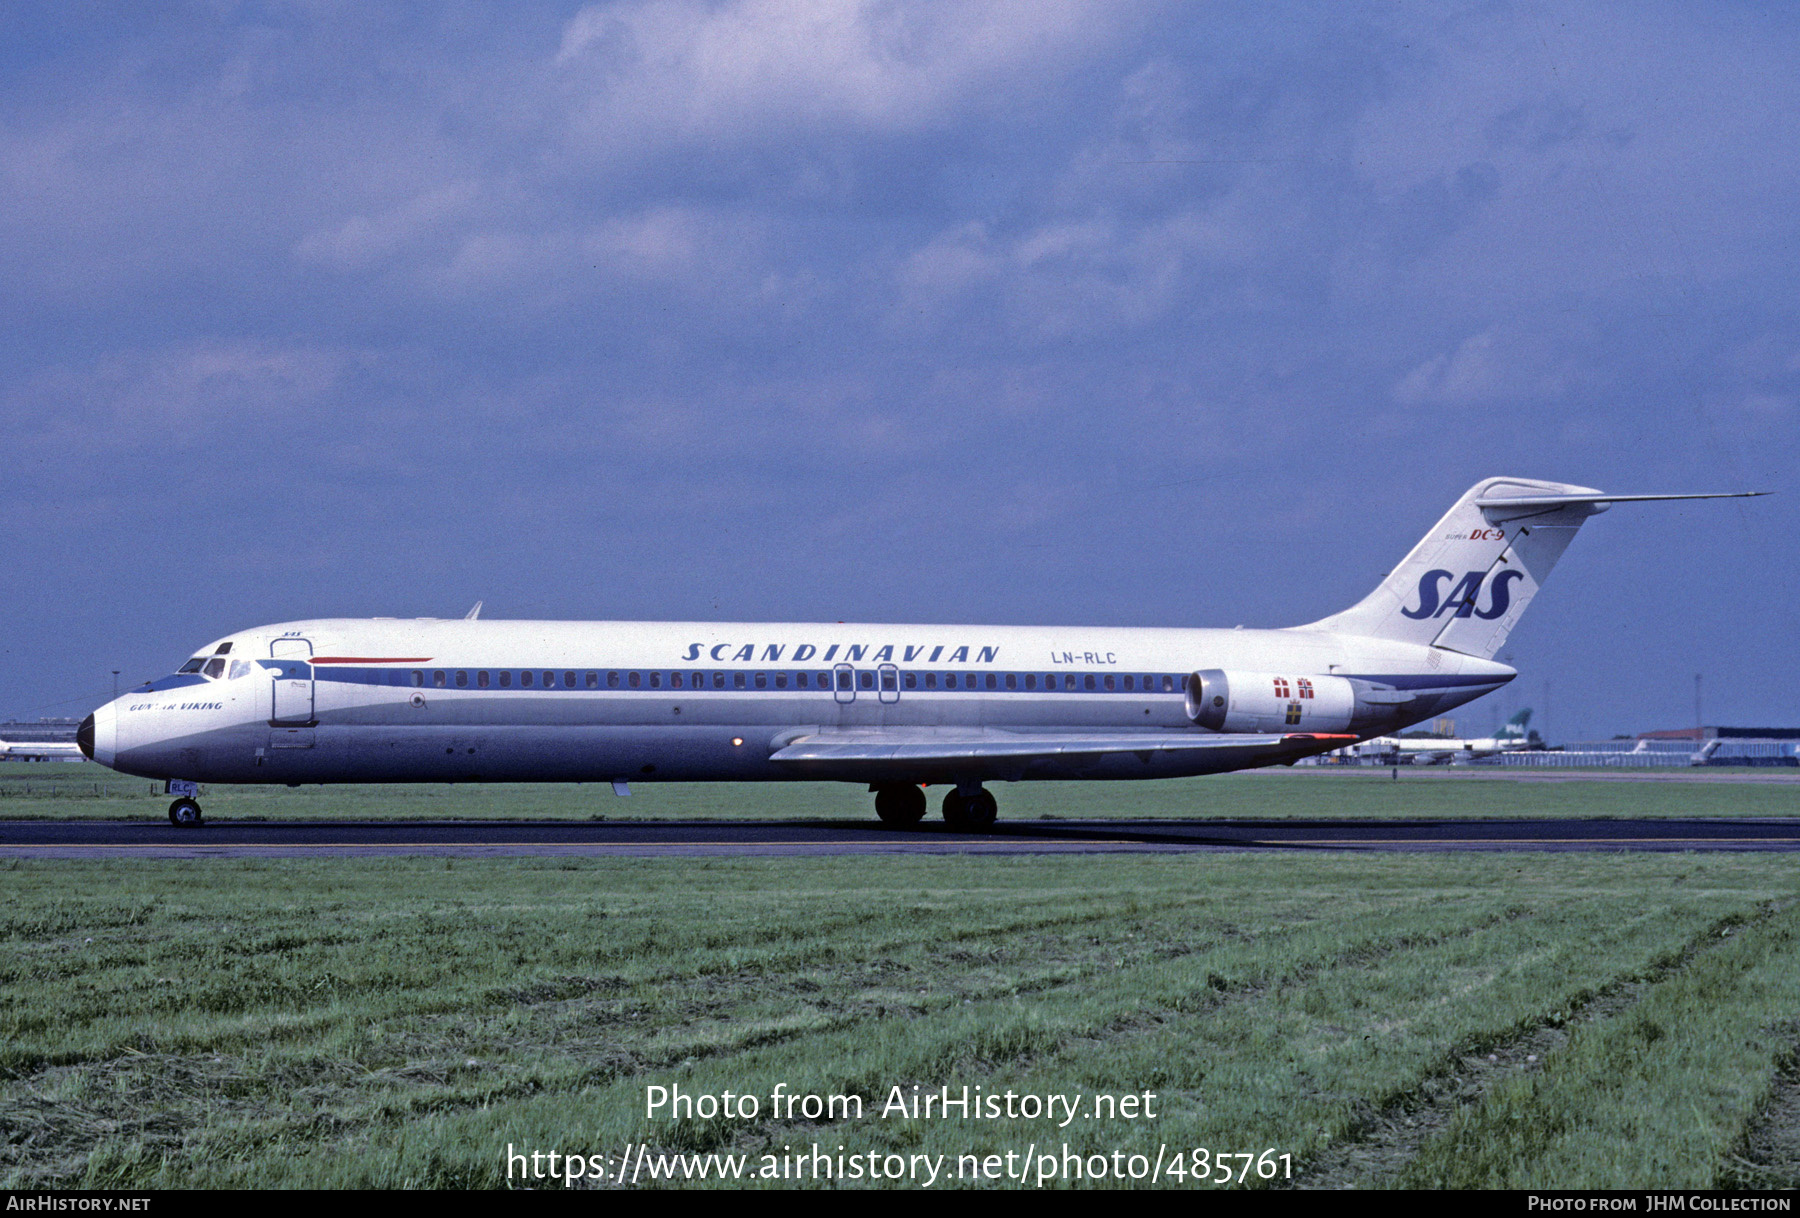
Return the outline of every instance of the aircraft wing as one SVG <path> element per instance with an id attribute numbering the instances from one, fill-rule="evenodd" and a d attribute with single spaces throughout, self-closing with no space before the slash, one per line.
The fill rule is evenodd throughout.
<path id="1" fill-rule="evenodd" d="M 1002 777 L 1034 773 L 1078 772 L 1110 759 L 1134 758 L 1143 765 L 1168 764 L 1221 771 L 1293 760 L 1353 743 L 1355 735 L 1311 733 L 1249 735 L 1153 731 L 1031 732 L 976 728 L 944 729 L 801 729 L 776 738 L 771 761 L 800 770 L 810 769 L 856 780 L 921 775 L 940 780 L 972 773 Z"/>

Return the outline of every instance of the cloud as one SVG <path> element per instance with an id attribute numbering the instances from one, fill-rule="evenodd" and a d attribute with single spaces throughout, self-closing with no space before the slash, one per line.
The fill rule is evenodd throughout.
<path id="1" fill-rule="evenodd" d="M 583 8 L 565 27 L 555 62 L 577 107 L 576 130 L 597 153 L 671 139 L 790 140 L 798 130 L 910 131 L 939 124 L 955 115 L 1014 99 L 1017 88 L 1043 89 L 1067 69 L 1131 31 L 1142 5 L 1100 7 L 1064 0 L 1021 5 L 992 0 L 940 6 L 865 0 L 741 0 L 717 5 L 690 0 L 630 0 Z"/>
<path id="2" fill-rule="evenodd" d="M 341 272 L 360 271 L 380 263 L 432 237 L 439 236 L 476 211 L 482 195 L 480 185 L 470 182 L 457 182 L 434 188 L 374 215 L 360 214 L 306 234 L 293 248 L 297 259 Z"/>
<path id="3" fill-rule="evenodd" d="M 1567 352 L 1559 352 L 1554 343 L 1521 330 L 1492 327 L 1464 338 L 1454 349 L 1430 357 L 1407 372 L 1392 391 L 1392 399 L 1401 405 L 1467 407 L 1507 403 L 1552 402 L 1568 395 L 1579 377 L 1577 361 Z"/>
<path id="4" fill-rule="evenodd" d="M 5 394 L 6 413 L 16 424 L 15 441 L 42 451 L 67 446 L 78 451 L 125 451 L 148 448 L 177 453 L 214 445 L 230 451 L 306 419 L 332 400 L 359 358 L 349 351 L 307 345 L 284 345 L 266 341 L 210 338 L 186 341 L 165 349 L 114 353 L 83 369 L 56 367 L 39 372 Z"/>

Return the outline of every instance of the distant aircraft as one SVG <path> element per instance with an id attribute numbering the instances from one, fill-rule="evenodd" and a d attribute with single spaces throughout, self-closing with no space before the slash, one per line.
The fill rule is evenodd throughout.
<path id="1" fill-rule="evenodd" d="M 1355 746 L 1359 754 L 1377 753 L 1418 764 L 1440 764 L 1457 760 L 1491 756 L 1502 752 L 1525 751 L 1536 747 L 1535 734 L 1530 732 L 1528 726 L 1532 711 L 1528 707 L 1510 718 L 1494 737 L 1473 739 L 1381 736 Z"/>
<path id="2" fill-rule="evenodd" d="M 984 782 L 1041 779 L 1124 779 L 1190 776 L 1287 763 L 1424 721 L 1504 686 L 1516 671 L 1492 659 L 1583 522 L 1618 501 L 1731 497 L 1718 495 L 1619 496 L 1552 482 L 1490 477 L 1467 492 L 1367 598 L 1340 613 L 1300 627 L 1253 630 L 806 624 L 647 623 L 397 619 L 299 621 L 238 632 L 204 647 L 176 672 L 99 707 L 77 730 L 83 753 L 119 771 L 171 781 L 173 823 L 200 823 L 193 782 L 253 783 L 602 781 L 627 794 L 629 781 L 832 780 L 869 784 L 884 823 L 914 825 L 928 810 L 923 785 L 949 785 L 941 810 L 950 827 L 976 830 L 994 822 L 997 804 Z"/>
<path id="3" fill-rule="evenodd" d="M 0 759 L 45 761 L 81 758 L 85 754 L 75 742 L 11 742 L 0 740 Z"/>

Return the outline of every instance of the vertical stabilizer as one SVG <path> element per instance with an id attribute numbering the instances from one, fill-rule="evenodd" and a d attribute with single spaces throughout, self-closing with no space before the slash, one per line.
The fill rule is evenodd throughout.
<path id="1" fill-rule="evenodd" d="M 1607 506 L 1603 494 L 1589 488 L 1517 478 L 1490 478 L 1470 489 L 1412 550 L 1375 591 L 1350 609 L 1302 627 L 1441 647 L 1484 659 L 1491 658 L 1501 646 L 1583 522 Z"/>

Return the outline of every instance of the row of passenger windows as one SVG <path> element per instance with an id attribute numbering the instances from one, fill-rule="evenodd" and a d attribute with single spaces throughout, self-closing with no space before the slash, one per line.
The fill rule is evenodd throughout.
<path id="1" fill-rule="evenodd" d="M 484 670 L 411 670 L 413 686 L 468 688 L 504 688 L 582 689 L 849 690 L 919 690 L 965 690 L 1137 692 L 1176 692 L 1179 680 L 1172 674 L 1129 674 L 900 672 L 893 668 L 853 670 L 848 667 L 818 671 L 666 671 Z"/>

